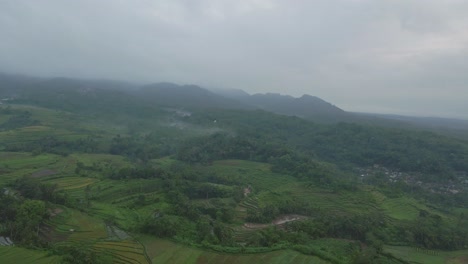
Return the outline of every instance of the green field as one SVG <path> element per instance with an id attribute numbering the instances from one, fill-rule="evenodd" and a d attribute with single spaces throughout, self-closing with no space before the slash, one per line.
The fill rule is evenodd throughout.
<path id="1" fill-rule="evenodd" d="M 313 256 L 309 256 L 290 250 L 280 250 L 267 253 L 245 254 L 222 254 L 214 252 L 202 250 L 185 246 L 168 241 L 147 237 L 141 237 L 140 240 L 146 247 L 149 257 L 152 259 L 153 263 L 172 263 L 176 264 L 181 263 L 194 264 L 211 263 L 209 264 L 224 263 L 268 263 L 277 264 L 314 263 L 321 264 L 330 263 Z"/>
<path id="2" fill-rule="evenodd" d="M 120 156 L 93 154 L 75 154 L 65 157 L 49 154 L 33 156 L 27 153 L 18 153 L 2 152 L 0 155 L 5 158 L 7 167 L 16 169 L 14 173 L 4 175 L 5 179 L 11 180 L 22 175 L 17 172 L 30 174 L 46 169 L 54 169 L 63 171 L 54 175 L 41 177 L 42 182 L 57 184 L 58 188 L 67 192 L 75 199 L 84 199 L 86 187 L 94 198 L 87 213 L 61 207 L 64 211 L 52 218 L 48 224 L 55 227 L 50 239 L 61 244 L 88 243 L 97 252 L 111 256 L 116 263 L 148 263 L 148 259 L 155 263 L 330 263 L 317 257 L 305 255 L 293 250 L 279 250 L 267 253 L 239 254 L 225 254 L 187 246 L 149 236 L 143 236 L 139 238 L 144 247 L 135 240 L 115 241 L 108 241 L 109 237 L 103 219 L 111 219 L 122 227 L 130 229 L 147 215 L 167 207 L 159 191 L 146 191 L 145 196 L 148 201 L 157 201 L 135 209 L 130 209 L 137 197 L 136 193 L 151 185 L 158 186 L 161 180 L 151 180 L 137 179 L 130 181 L 119 181 L 78 176 L 73 176 L 77 162 L 81 162 L 88 166 L 98 163 L 124 167 L 127 161 Z M 252 186 L 253 192 L 239 203 L 236 212 L 241 223 L 247 209 L 257 209 L 263 206 L 292 198 L 308 201 L 320 210 L 339 215 L 373 211 L 385 213 L 389 218 L 397 220 L 411 220 L 417 217 L 421 208 L 445 217 L 444 214 L 425 206 L 416 200 L 403 197 L 390 199 L 378 191 L 370 189 L 364 192 L 339 191 L 326 190 L 297 182 L 294 177 L 270 172 L 269 164 L 238 160 L 222 160 L 208 166 L 198 168 L 201 172 L 214 173 L 241 186 Z M 417 263 L 464 263 L 466 252 L 419 251 L 413 248 L 385 246 L 385 251 L 400 259 Z M 347 247 L 345 241 L 333 240 L 320 240 L 308 245 L 333 255 L 343 255 L 343 249 Z M 59 258 L 47 258 L 35 251 L 28 252 L 28 260 L 36 258 L 35 263 L 52 263 Z M 234 227 L 236 239 L 241 242 L 250 237 L 253 231 L 243 230 L 239 227 Z M 12 248 L 6 256 L 0 258 L 8 261 L 19 256 L 20 248 Z M 165 167 L 174 162 L 169 158 L 151 161 Z M 193 202 L 206 206 L 217 206 L 208 199 Z M 346 264 L 350 260 L 342 260 Z"/>
<path id="3" fill-rule="evenodd" d="M 70 191 L 71 192 L 77 189 L 82 189 L 91 184 L 97 181 L 98 180 L 93 178 L 79 177 L 63 177 L 65 178 L 61 178 L 53 179 L 46 182 L 53 184 L 57 184 L 58 188 L 64 190 Z"/>
<path id="4" fill-rule="evenodd" d="M 391 217 L 398 220 L 413 220 L 417 218 L 421 210 L 428 211 L 441 216 L 445 215 L 441 213 L 429 208 L 423 204 L 413 199 L 406 197 L 400 197 L 402 198 L 386 199 L 381 205 L 385 212 Z"/>
<path id="5" fill-rule="evenodd" d="M 60 242 L 81 242 L 86 241 L 91 243 L 98 240 L 107 238 L 107 234 L 105 224 L 101 219 L 92 217 L 87 214 L 71 209 L 62 209 L 63 211 L 50 219 L 48 224 L 55 228 L 54 229 L 52 235 L 57 237 Z"/>
<path id="6" fill-rule="evenodd" d="M 204 170 L 217 173 L 223 177 L 242 183 L 245 186 L 249 185 L 253 187 L 253 192 L 251 196 L 257 200 L 257 206 L 263 206 L 267 204 L 274 204 L 280 200 L 289 199 L 294 198 L 309 202 L 318 209 L 337 213 L 335 214 L 352 213 L 369 212 L 369 210 L 379 210 L 378 206 L 371 194 L 364 192 L 357 192 L 343 191 L 337 192 L 316 187 L 299 182 L 294 177 L 286 175 L 271 172 L 269 164 L 238 160 L 225 160 L 223 161 L 217 161 L 211 166 Z"/>
<path id="7" fill-rule="evenodd" d="M 52 154 L 46 154 L 34 156 L 29 153 L 15 152 L 0 152 L 0 157 L 2 161 L 0 165 L 0 184 L 5 184 L 23 176 L 30 176 L 35 173 L 48 169 L 49 170 L 53 170 L 59 173 L 66 166 L 62 157 Z"/>
<path id="8" fill-rule="evenodd" d="M 454 251 L 443 251 L 435 250 L 419 249 L 410 247 L 392 246 L 385 246 L 385 252 L 389 253 L 398 258 L 415 264 L 461 264 L 468 263 L 468 250 Z"/>
<path id="9" fill-rule="evenodd" d="M 60 260 L 61 258 L 57 256 L 50 256 L 46 251 L 32 250 L 18 247 L 14 246 L 8 247 L 0 246 L 0 262 L 7 264 L 11 263 L 12 264 L 32 264 L 30 263 L 39 264 L 50 264 L 61 263 Z"/>
<path id="10" fill-rule="evenodd" d="M 16 126 L 9 121 L 15 114 L 0 114 L 0 143 L 0 189 L 6 187 L 5 195 L 9 195 L 0 208 L 11 217 L 0 225 L 2 237 L 17 227 L 28 226 L 29 220 L 16 222 L 15 217 L 29 215 L 21 205 L 33 202 L 42 210 L 38 217 L 42 224 L 34 224 L 34 236 L 27 238 L 36 243 L 42 239 L 44 247 L 50 246 L 50 252 L 14 247 L 0 247 L 0 263 L 60 263 L 61 256 L 51 256 L 56 248 L 78 248 L 107 257 L 114 263 L 271 263 L 317 263 L 350 264 L 361 257 L 368 263 L 442 263 L 453 264 L 468 263 L 468 251 L 450 251 L 419 249 L 415 245 L 428 248 L 466 248 L 462 237 L 454 243 L 458 231 L 466 229 L 468 209 L 464 208 L 463 197 L 454 197 L 454 208 L 447 208 L 401 188 L 394 194 L 396 188 L 383 180 L 378 184 L 368 183 L 352 176 L 356 165 L 344 164 L 343 169 L 311 152 L 288 144 L 296 139 L 282 140 L 282 134 L 257 140 L 254 136 L 245 142 L 229 133 L 242 130 L 243 125 L 230 127 L 220 121 L 220 127 L 215 127 L 212 115 L 190 122 L 167 111 L 159 116 L 145 115 L 83 114 L 19 105 L 11 107 L 18 114 Z M 28 110 L 34 122 L 21 121 L 21 111 Z M 304 126 L 301 133 L 314 135 L 315 125 Z M 211 155 L 210 150 L 219 151 L 220 161 Z M 182 128 L 172 127 L 171 122 L 187 124 Z M 198 125 L 204 123 L 208 117 L 209 127 Z M 212 139 L 215 146 L 203 144 Z M 211 133 L 221 130 L 230 135 Z M 278 164 L 283 165 L 287 170 L 278 169 Z M 8 210 L 11 205 L 16 206 L 14 211 Z M 250 161 L 236 159 L 250 157 Z M 241 144 L 239 150 L 232 144 Z M 341 152 L 338 147 L 332 151 Z"/>
<path id="11" fill-rule="evenodd" d="M 98 242 L 93 245 L 93 250 L 101 254 L 107 254 L 111 256 L 114 263 L 151 264 L 149 259 L 146 255 L 145 249 L 143 245 L 135 241 L 126 240 L 117 242 L 113 241 L 106 241 Z"/>

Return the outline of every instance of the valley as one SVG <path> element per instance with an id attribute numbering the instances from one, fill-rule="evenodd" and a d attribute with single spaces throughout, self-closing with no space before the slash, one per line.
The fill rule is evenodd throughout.
<path id="1" fill-rule="evenodd" d="M 66 89 L 68 80 L 46 81 L 38 91 L 28 86 L 0 106 L 0 236 L 10 239 L 14 245 L 0 246 L 0 263 L 256 263 L 464 263 L 468 256 L 468 197 L 467 192 L 468 142 L 463 139 L 422 129 L 409 129 L 351 122 L 314 122 L 309 119 L 244 108 L 223 108 L 230 100 L 204 107 L 192 104 L 182 107 L 187 98 L 166 95 L 166 104 L 149 100 L 155 86 L 145 86 L 148 96 L 130 96 L 126 91 L 101 88 L 78 82 Z M 8 97 L 9 89 L 2 89 L 4 98 Z M 209 101 L 216 97 L 202 97 Z"/>

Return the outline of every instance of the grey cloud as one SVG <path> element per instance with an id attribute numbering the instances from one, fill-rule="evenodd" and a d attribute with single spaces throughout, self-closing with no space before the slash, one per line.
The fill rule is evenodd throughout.
<path id="1" fill-rule="evenodd" d="M 74 1 L 52 0 L 2 0 L 0 4 L 0 70 L 46 76 L 56 75 L 80 77 L 114 78 L 135 81 L 169 81 L 181 83 L 194 83 L 207 86 L 240 88 L 252 92 L 275 92 L 296 95 L 307 93 L 319 96 L 347 110 L 401 112 L 424 115 L 468 117 L 467 101 L 468 21 L 464 16 L 468 11 L 468 3 L 460 0 L 382 0 L 326 0 L 314 1 L 246 0 L 242 1 L 228 0 L 155 0 L 88 0 Z"/>

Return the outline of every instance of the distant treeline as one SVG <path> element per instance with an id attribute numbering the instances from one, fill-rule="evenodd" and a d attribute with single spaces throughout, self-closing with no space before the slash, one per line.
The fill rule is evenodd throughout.
<path id="1" fill-rule="evenodd" d="M 217 120 L 217 125 L 232 132 L 232 139 L 224 140 L 222 147 L 228 151 L 216 150 L 211 155 L 234 158 L 238 156 L 247 157 L 256 160 L 267 157 L 278 157 L 293 150 L 301 152 L 312 158 L 344 166 L 351 164 L 362 166 L 371 166 L 375 164 L 402 171 L 444 175 L 449 177 L 455 171 L 468 171 L 468 142 L 424 131 L 417 131 L 348 123 L 342 123 L 327 125 L 313 123 L 298 118 L 282 116 L 260 111 L 215 111 L 197 113 L 191 118 L 191 122 L 209 125 L 213 120 Z M 216 137 L 206 137 L 200 140 L 198 146 L 192 142 L 187 154 L 179 155 L 183 160 L 204 162 L 215 157 L 207 157 L 204 153 L 204 147 L 208 146 L 210 150 L 218 146 L 203 141 L 221 141 Z M 261 153 L 255 148 L 256 144 L 273 147 Z M 278 150 L 277 148 L 285 148 L 290 151 Z"/>

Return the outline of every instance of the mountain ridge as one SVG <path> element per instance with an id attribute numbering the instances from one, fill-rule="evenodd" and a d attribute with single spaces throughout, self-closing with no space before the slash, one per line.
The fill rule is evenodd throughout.
<path id="1" fill-rule="evenodd" d="M 185 109 L 205 109 L 212 108 L 242 110 L 253 110 L 258 109 L 282 115 L 295 116 L 316 122 L 327 123 L 345 122 L 414 129 L 422 128 L 467 139 L 466 133 L 468 126 L 466 121 L 447 118 L 425 118 L 406 116 L 348 112 L 318 97 L 306 94 L 298 97 L 276 93 L 260 93 L 250 94 L 240 89 L 217 90 L 209 89 L 196 85 L 180 85 L 169 82 L 162 82 L 142 85 L 120 81 L 95 79 L 91 80 L 62 77 L 44 78 L 0 73 L 0 99 L 9 100 L 13 98 L 18 103 L 29 103 L 49 107 L 56 107 L 63 110 L 70 110 L 79 105 L 84 104 L 90 98 L 95 105 L 90 108 L 101 109 L 111 109 L 117 107 L 121 113 L 127 106 L 136 105 L 141 109 L 153 108 L 156 112 L 157 106 L 174 107 Z"/>

